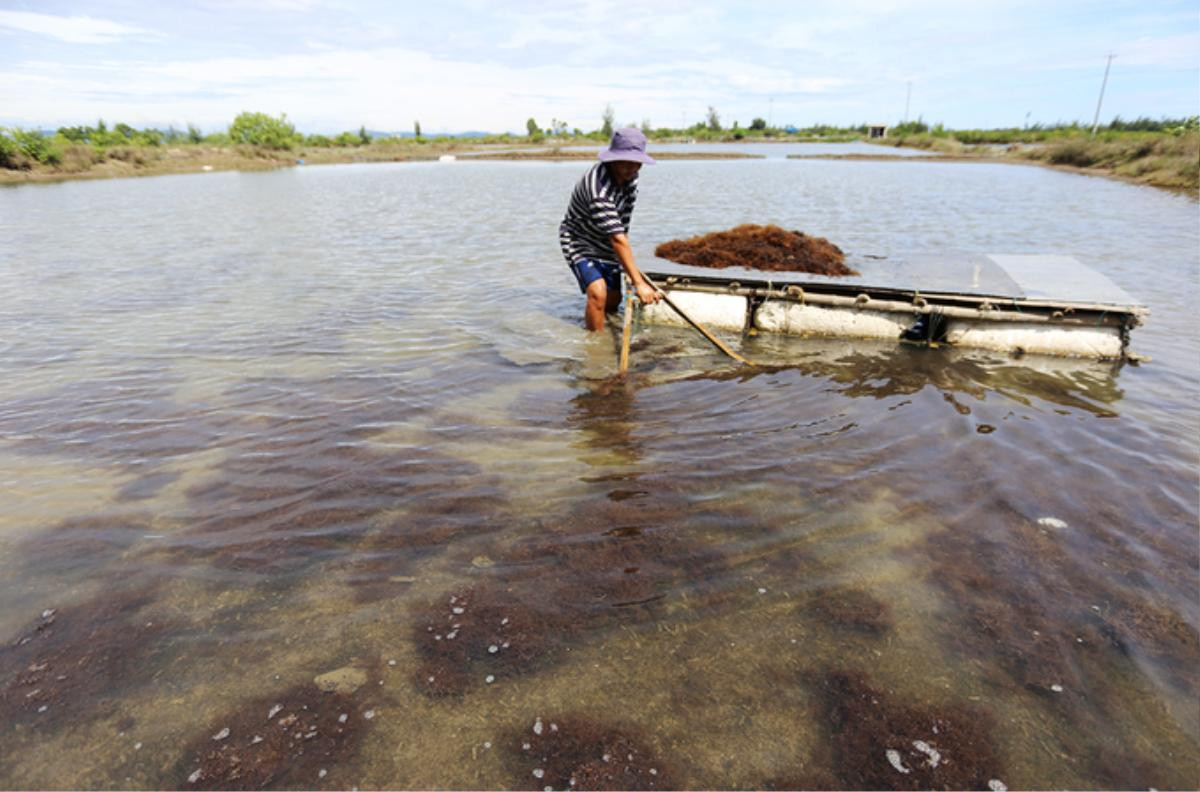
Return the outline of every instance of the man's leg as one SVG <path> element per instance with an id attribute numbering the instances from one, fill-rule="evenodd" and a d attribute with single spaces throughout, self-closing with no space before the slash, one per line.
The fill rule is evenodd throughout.
<path id="1" fill-rule="evenodd" d="M 610 301 L 608 288 L 603 278 L 598 278 L 589 284 L 586 292 L 585 323 L 588 331 L 598 331 L 604 328 L 606 310 Z M 618 306 L 620 297 L 619 293 L 614 295 Z M 615 306 L 610 310 L 615 310 Z"/>
<path id="2" fill-rule="evenodd" d="M 606 312 L 611 314 L 617 312 L 620 306 L 621 300 L 621 291 L 618 289 L 610 289 L 609 288 L 605 306 Z"/>

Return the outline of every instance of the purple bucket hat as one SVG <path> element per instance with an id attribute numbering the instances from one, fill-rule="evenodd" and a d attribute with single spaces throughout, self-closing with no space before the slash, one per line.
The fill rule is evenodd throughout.
<path id="1" fill-rule="evenodd" d="M 621 161 L 630 161 L 653 165 L 656 161 L 645 152 L 647 141 L 645 135 L 638 129 L 630 127 L 617 130 L 612 137 L 609 147 L 599 153 L 599 159 L 604 162 Z"/>

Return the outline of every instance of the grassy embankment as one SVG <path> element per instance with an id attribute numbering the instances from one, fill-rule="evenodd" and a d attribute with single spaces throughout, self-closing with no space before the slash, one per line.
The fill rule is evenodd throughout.
<path id="1" fill-rule="evenodd" d="M 902 130 L 886 139 L 887 145 L 924 149 L 950 158 L 976 159 L 984 158 L 1035 163 L 1196 194 L 1200 189 L 1200 130 L 1195 117 L 1175 122 L 1121 122 L 1117 119 L 1093 138 L 1089 130 L 1073 124 L 1046 129 L 952 130 L 940 129 Z"/>
<path id="2" fill-rule="evenodd" d="M 61 128 L 53 135 L 0 127 L 0 183 L 229 170 L 262 170 L 304 164 L 428 160 L 450 153 L 495 151 L 488 157 L 554 159 L 592 158 L 591 152 L 569 151 L 570 146 L 598 146 L 607 141 L 601 132 L 562 134 L 498 135 L 466 139 L 418 136 L 371 139 L 365 130 L 331 136 L 299 134 L 283 115 L 277 118 L 258 113 L 242 113 L 225 132 L 204 136 L 192 126 L 186 131 L 136 130 L 126 125 Z M 1195 193 L 1200 189 L 1200 123 L 1192 119 L 1124 122 L 1116 118 L 1095 137 L 1077 124 L 1025 129 L 951 130 L 917 121 L 893 127 L 883 144 L 925 149 L 949 159 L 984 159 L 1031 162 Z M 759 118 L 750 127 L 726 129 L 701 123 L 684 129 L 646 129 L 652 142 L 843 142 L 867 139 L 867 126 L 841 128 L 821 125 L 801 129 L 769 127 Z M 662 158 L 683 158 L 690 155 L 676 153 Z"/>

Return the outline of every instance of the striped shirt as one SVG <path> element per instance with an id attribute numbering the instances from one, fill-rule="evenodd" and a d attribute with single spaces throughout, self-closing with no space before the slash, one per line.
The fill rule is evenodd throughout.
<path id="1" fill-rule="evenodd" d="M 560 242 L 564 256 L 570 264 L 585 258 L 620 265 L 611 241 L 611 236 L 629 231 L 631 217 L 637 194 L 637 178 L 633 178 L 623 187 L 617 184 L 606 164 L 602 162 L 593 166 L 575 186 L 564 218 L 559 228 Z"/>

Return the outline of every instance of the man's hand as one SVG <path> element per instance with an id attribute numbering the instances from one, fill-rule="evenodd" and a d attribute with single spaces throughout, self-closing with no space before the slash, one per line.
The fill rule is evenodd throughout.
<path id="1" fill-rule="evenodd" d="M 640 281 L 633 286 L 639 299 L 644 304 L 651 304 L 656 303 L 662 299 L 662 294 L 644 281 Z"/>

